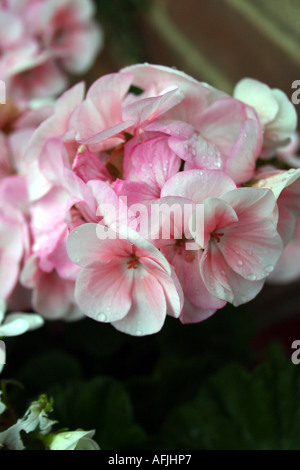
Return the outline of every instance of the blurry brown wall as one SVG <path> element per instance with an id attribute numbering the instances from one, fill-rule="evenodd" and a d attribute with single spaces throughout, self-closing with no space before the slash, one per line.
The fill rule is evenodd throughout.
<path id="1" fill-rule="evenodd" d="M 136 10 L 136 18 L 134 24 L 136 40 L 140 42 L 141 55 L 138 60 L 153 63 L 174 66 L 199 79 L 207 82 L 230 93 L 235 83 L 241 78 L 246 76 L 256 78 L 267 83 L 272 87 L 281 88 L 290 98 L 293 91 L 290 86 L 294 80 L 300 79 L 300 0 L 149 0 L 146 8 Z M 93 79 L 102 74 L 117 70 L 128 63 L 128 56 L 122 52 L 122 46 L 117 28 L 113 28 L 107 36 L 106 47 L 93 71 Z M 118 2 L 116 2 L 115 18 L 123 12 L 118 12 Z M 101 9 L 98 17 L 101 19 Z"/>

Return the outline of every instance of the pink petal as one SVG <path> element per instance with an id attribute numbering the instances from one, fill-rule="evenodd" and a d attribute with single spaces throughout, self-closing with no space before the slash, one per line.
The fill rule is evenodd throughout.
<path id="1" fill-rule="evenodd" d="M 180 320 L 183 324 L 198 323 L 205 320 L 211 316 L 216 312 L 216 309 L 203 309 L 195 306 L 186 298 L 185 297 L 183 311 L 180 317 Z"/>
<path id="2" fill-rule="evenodd" d="M 55 272 L 49 273 L 42 273 L 41 271 L 36 287 L 33 292 L 33 296 L 32 301 L 34 309 L 46 319 L 53 320 L 63 318 L 69 314 L 73 307 L 72 303 L 74 294 L 74 283 L 69 281 L 63 281 Z"/>
<path id="3" fill-rule="evenodd" d="M 262 135 L 258 120 L 249 119 L 242 125 L 239 137 L 233 148 L 230 156 L 226 162 L 225 170 L 227 174 L 229 174 L 236 183 L 239 184 L 250 180 L 253 176 L 257 159 L 261 150 L 262 144 Z"/>
<path id="4" fill-rule="evenodd" d="M 201 272 L 205 285 L 211 294 L 219 298 L 231 303 L 236 306 L 247 302 L 251 300 L 259 293 L 262 288 L 264 283 L 264 279 L 260 280 L 248 280 L 233 271 L 228 265 L 218 247 L 213 243 L 210 248 L 203 253 L 200 265 Z"/>
<path id="5" fill-rule="evenodd" d="M 162 287 L 156 278 L 145 270 L 141 275 L 135 277 L 132 286 L 132 305 L 127 315 L 120 321 L 114 322 L 113 325 L 118 330 L 134 336 L 142 336 L 152 334 L 160 331 L 164 323 L 167 309 L 165 295 Z"/>
<path id="6" fill-rule="evenodd" d="M 163 187 L 161 193 L 161 197 L 172 196 L 180 196 L 191 200 L 196 203 L 201 204 L 207 197 L 219 197 L 223 194 L 236 188 L 236 186 L 232 179 L 220 171 L 208 170 L 188 170 L 190 171 L 179 172 L 167 181 Z"/>
<path id="7" fill-rule="evenodd" d="M 88 316 L 96 320 L 103 322 L 114 322 L 122 319 L 129 311 L 132 305 L 131 296 L 134 274 L 132 269 L 127 269 L 126 263 L 125 259 L 120 258 L 118 259 L 112 259 L 106 262 L 100 261 L 95 261 L 82 270 L 79 275 L 76 282 L 75 295 L 76 300 L 81 310 Z"/>

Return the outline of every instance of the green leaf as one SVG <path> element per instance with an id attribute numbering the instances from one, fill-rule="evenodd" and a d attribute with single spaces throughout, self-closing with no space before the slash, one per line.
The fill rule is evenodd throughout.
<path id="1" fill-rule="evenodd" d="M 270 359 L 250 373 L 236 364 L 226 366 L 202 386 L 194 400 L 173 410 L 168 417 L 163 428 L 163 436 L 168 440 L 170 448 L 183 449 L 300 449 L 300 380 L 299 369 L 277 350 L 273 350 Z"/>
<path id="2" fill-rule="evenodd" d="M 96 429 L 95 439 L 99 444 L 102 449 L 133 449 L 138 447 L 145 437 L 143 431 L 134 421 L 131 403 L 123 385 L 119 382 L 110 378 L 104 377 L 97 377 L 92 380 L 71 385 L 67 388 L 54 391 L 54 417 L 59 420 L 60 424 L 67 427 L 71 430 L 78 428 L 82 428 L 86 430 Z"/>

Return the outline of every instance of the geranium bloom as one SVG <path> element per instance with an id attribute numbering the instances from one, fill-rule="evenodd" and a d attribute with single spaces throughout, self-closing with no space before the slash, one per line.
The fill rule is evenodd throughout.
<path id="1" fill-rule="evenodd" d="M 135 336 L 152 334 L 160 330 L 167 314 L 178 317 L 182 309 L 182 291 L 177 278 L 166 259 L 153 245 L 142 238 L 135 232 L 120 228 L 118 234 L 114 233 L 111 229 L 106 228 L 107 238 L 103 239 L 97 238 L 97 224 L 84 224 L 72 232 L 68 240 L 68 249 L 69 255 L 74 262 L 83 267 L 77 279 L 76 284 L 75 296 L 79 306 L 85 314 L 102 322 L 110 322 L 119 330 Z M 115 238 L 121 235 L 122 238 Z"/>
<path id="2" fill-rule="evenodd" d="M 251 188 L 240 188 L 236 189 L 233 181 L 221 172 L 192 170 L 180 173 L 169 179 L 162 190 L 162 196 L 177 196 L 191 199 L 196 204 L 204 204 L 204 227 L 197 227 L 195 240 L 203 250 L 203 254 L 199 258 L 199 267 L 206 288 L 214 296 L 237 305 L 244 303 L 252 299 L 261 289 L 266 278 L 273 269 L 283 249 L 282 241 L 276 229 L 277 218 L 274 213 L 276 201 L 271 191 Z"/>

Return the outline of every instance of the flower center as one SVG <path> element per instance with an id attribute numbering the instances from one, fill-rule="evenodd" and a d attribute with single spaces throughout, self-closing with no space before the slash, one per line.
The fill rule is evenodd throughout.
<path id="1" fill-rule="evenodd" d="M 182 250 L 184 246 L 185 242 L 185 240 L 184 239 L 181 239 L 177 240 L 173 249 L 175 250 L 173 251 L 176 251 L 178 255 L 181 255 L 182 254 Z"/>
<path id="2" fill-rule="evenodd" d="M 222 236 L 223 238 L 224 234 L 225 233 L 221 233 L 213 232 L 211 235 L 211 237 L 215 239 L 218 242 L 216 243 L 220 243 L 221 239 Z"/>
<path id="3" fill-rule="evenodd" d="M 173 249 L 179 255 L 181 255 L 184 250 L 184 260 L 187 262 L 193 262 L 193 259 L 194 261 L 196 255 L 194 251 L 192 250 L 186 250 L 185 248 L 185 244 L 188 240 L 183 234 L 183 238 L 181 239 L 176 240 L 176 242 Z"/>
<path id="4" fill-rule="evenodd" d="M 138 267 L 139 262 L 138 259 L 135 254 L 133 254 L 129 257 L 131 258 L 127 261 L 128 269 L 137 269 Z"/>

